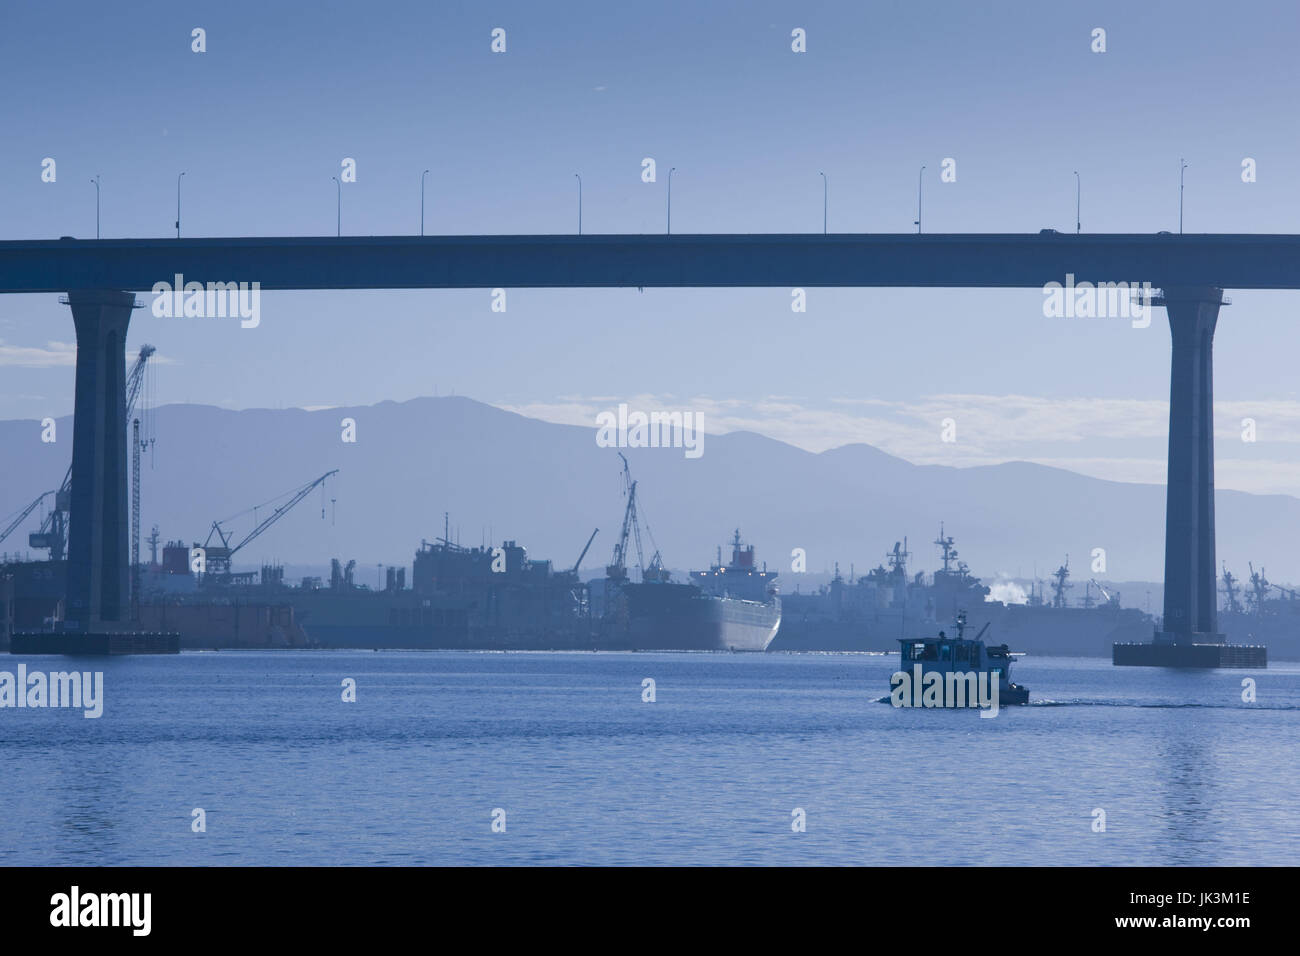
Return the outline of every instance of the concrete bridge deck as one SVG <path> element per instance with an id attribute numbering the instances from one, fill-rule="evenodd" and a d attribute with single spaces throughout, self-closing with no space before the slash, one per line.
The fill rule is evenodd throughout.
<path id="1" fill-rule="evenodd" d="M 262 290 L 459 288 L 696 287 L 892 287 L 1039 288 L 1072 272 L 1078 281 L 1148 281 L 1158 287 L 1212 286 L 1235 289 L 1300 289 L 1300 235 L 1045 234 L 1029 234 L 502 235 L 498 236 L 276 237 L 0 241 L 0 293 L 65 292 L 76 289 L 146 291 L 179 273 L 189 282 L 259 281 Z"/>
<path id="2" fill-rule="evenodd" d="M 136 291 L 149 291 L 159 282 L 258 283 L 262 291 L 325 289 L 682 287 L 857 287 L 1038 288 L 1065 281 L 1148 283 L 1161 290 L 1171 329 L 1172 357 L 1166 528 L 1164 631 L 1156 641 L 1184 645 L 1223 643 L 1217 628 L 1213 458 L 1212 344 L 1224 289 L 1300 289 L 1300 235 L 1069 234 L 1046 230 L 1035 234 L 846 234 L 289 237 L 0 241 L 0 293 L 68 293 L 78 341 L 68 582 L 68 629 L 88 631 L 122 620 L 127 608 L 126 438 L 124 428 L 124 343 Z"/>

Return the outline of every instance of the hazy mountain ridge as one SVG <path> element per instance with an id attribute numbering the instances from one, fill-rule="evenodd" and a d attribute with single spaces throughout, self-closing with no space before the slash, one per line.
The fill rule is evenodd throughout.
<path id="1" fill-rule="evenodd" d="M 204 540 L 213 520 L 248 511 L 224 525 L 240 539 L 281 495 L 336 467 L 341 473 L 236 556 L 236 565 L 255 567 L 262 559 L 319 566 L 333 556 L 358 558 L 361 578 L 377 563 L 407 564 L 421 540 L 442 536 L 445 510 L 464 545 L 511 538 L 560 566 L 572 566 L 593 527 L 602 528 L 583 565 L 594 569 L 607 560 L 622 520 L 621 462 L 615 449 L 597 447 L 594 428 L 545 423 L 462 397 L 438 397 L 314 411 L 259 409 L 232 411 L 204 405 L 166 405 L 156 411 L 157 445 L 142 461 L 142 535 L 157 523 L 162 539 Z M 1161 580 L 1163 563 L 1164 487 L 1101 480 L 1026 461 L 968 468 L 912 464 L 867 445 L 850 445 L 817 454 L 751 432 L 704 436 L 703 457 L 688 460 L 681 449 L 627 449 L 643 515 L 669 567 L 705 567 L 736 527 L 757 547 L 758 558 L 782 572 L 784 591 L 799 583 L 790 570 L 792 548 L 805 548 L 809 570 L 875 567 L 895 541 L 909 536 L 913 571 L 937 566 L 934 540 L 942 522 L 976 575 L 1044 576 L 1069 554 L 1075 579 Z M 1300 536 L 1300 498 L 1219 490 L 1216 499 L 1220 559 L 1241 576 L 1249 559 L 1279 582 L 1298 579 L 1300 564 L 1289 544 Z M 42 445 L 38 421 L 0 421 L 0 512 L 16 513 L 41 491 L 57 487 L 71 458 L 72 418 L 58 419 L 58 442 Z M 0 550 L 24 550 L 34 515 Z M 1096 546 L 1108 552 L 1105 573 L 1088 570 Z M 341 441 L 343 418 L 356 419 L 356 444 Z M 645 560 L 655 548 L 646 538 Z"/>

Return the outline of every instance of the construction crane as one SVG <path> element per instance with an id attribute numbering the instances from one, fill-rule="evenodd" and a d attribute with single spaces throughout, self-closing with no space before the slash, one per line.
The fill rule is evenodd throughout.
<path id="1" fill-rule="evenodd" d="M 572 569 L 572 573 L 577 574 L 579 570 L 582 561 L 588 552 L 593 541 L 599 530 L 597 527 L 593 532 Z M 0 536 L 0 540 L 3 540 L 3 536 Z"/>
<path id="2" fill-rule="evenodd" d="M 656 547 L 649 566 L 644 563 L 640 524 L 638 519 L 636 498 L 637 482 L 631 478 L 629 463 L 621 451 L 619 455 L 623 462 L 623 480 L 627 502 L 619 539 L 616 543 L 611 564 L 606 567 L 607 578 L 618 583 L 627 579 L 626 559 L 629 534 L 633 538 L 637 553 L 637 561 L 642 581 L 667 580 L 668 574 L 662 563 L 660 552 Z M 655 543 L 647 525 L 647 533 L 651 538 L 651 545 Z"/>
<path id="3" fill-rule="evenodd" d="M 1107 604 L 1118 606 L 1120 597 L 1118 592 L 1113 596 L 1095 579 L 1090 579 L 1090 584 L 1094 586 L 1099 590 Z"/>
<path id="4" fill-rule="evenodd" d="M 640 538 L 636 515 L 636 496 L 637 482 L 631 479 L 629 463 L 621 451 L 619 455 L 623 462 L 623 475 L 624 493 L 628 497 L 619 537 L 615 545 L 611 562 L 606 568 L 607 578 L 613 581 L 623 581 L 627 579 L 626 554 L 630 535 L 635 528 L 637 549 L 640 563 Z"/>
<path id="5" fill-rule="evenodd" d="M 339 471 L 335 469 L 294 490 L 286 503 L 278 507 L 235 545 L 231 545 L 232 535 L 224 529 L 219 521 L 214 521 L 203 547 L 207 574 L 219 579 L 229 576 L 231 559 L 237 552 L 259 536 L 301 501 L 313 490 Z M 216 546 L 211 545 L 214 534 L 221 543 Z"/>
<path id="6" fill-rule="evenodd" d="M 156 350 L 153 346 L 145 344 L 141 348 L 126 382 L 126 419 L 132 423 L 132 500 L 131 523 L 131 594 L 132 620 L 139 620 L 140 580 L 140 461 L 142 449 L 147 442 L 142 443 L 140 435 L 140 418 L 132 416 L 142 388 L 146 363 Z M 147 414 L 147 407 L 141 414 Z"/>
<path id="7" fill-rule="evenodd" d="M 2 542 L 43 502 L 45 498 L 57 493 L 52 491 L 48 491 L 43 493 L 23 510 L 3 531 L 0 531 L 0 542 Z"/>
<path id="8" fill-rule="evenodd" d="M 49 550 L 51 561 L 63 560 L 66 554 L 72 468 L 70 464 L 56 496 L 54 508 L 46 517 L 39 530 L 29 536 L 29 547 Z M 145 344 L 141 348 L 127 378 L 125 389 L 126 396 L 124 425 L 130 426 L 135 406 L 142 388 L 145 368 L 149 358 L 157 351 L 152 345 Z M 133 473 L 138 476 L 138 450 L 133 450 Z M 138 532 L 138 516 L 133 516 L 133 528 Z M 132 541 L 138 541 L 138 534 L 133 534 Z"/>

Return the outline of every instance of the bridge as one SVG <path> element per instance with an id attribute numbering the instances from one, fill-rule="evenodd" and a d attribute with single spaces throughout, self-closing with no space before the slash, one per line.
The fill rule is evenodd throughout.
<path id="1" fill-rule="evenodd" d="M 1222 643 L 1217 627 L 1212 406 L 1212 343 L 1224 289 L 1300 289 L 1300 235 L 1063 234 L 1048 230 L 1035 234 L 848 234 L 304 237 L 0 241 L 0 293 L 67 293 L 76 332 L 77 349 L 66 628 L 88 630 L 113 629 L 127 612 L 128 562 L 126 439 L 124 428 L 125 340 L 135 295 L 162 282 L 257 282 L 262 290 L 461 288 L 748 287 L 883 287 L 1042 288 L 1053 281 L 1151 283 L 1168 313 L 1172 344 L 1166 530 L 1164 631 L 1156 640 L 1179 644 Z"/>

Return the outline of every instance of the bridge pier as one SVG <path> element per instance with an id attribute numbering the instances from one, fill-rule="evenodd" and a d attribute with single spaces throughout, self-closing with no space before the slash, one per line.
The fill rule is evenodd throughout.
<path id="1" fill-rule="evenodd" d="M 133 293 L 101 290 L 68 292 L 67 301 L 72 310 L 77 345 L 65 629 L 86 632 L 101 630 L 128 617 L 128 584 L 127 437 L 125 431 L 125 340 L 135 297 Z"/>
<path id="2" fill-rule="evenodd" d="M 1214 483 L 1213 403 L 1213 338 L 1221 305 L 1227 304 L 1219 287 L 1167 287 L 1154 303 L 1166 307 L 1172 339 L 1167 486 L 1163 631 L 1157 631 L 1151 644 L 1113 644 L 1112 659 L 1115 665 L 1210 668 L 1227 667 L 1257 668 L 1267 666 L 1267 650 L 1261 645 L 1228 644 L 1218 629 Z"/>
<path id="3" fill-rule="evenodd" d="M 1220 306 L 1226 302 L 1219 288 L 1167 288 L 1157 303 L 1166 306 L 1172 341 L 1167 488 L 1163 632 L 1156 633 L 1155 643 L 1190 644 L 1223 644 L 1224 636 L 1218 631 L 1215 543 L 1212 346 Z"/>

